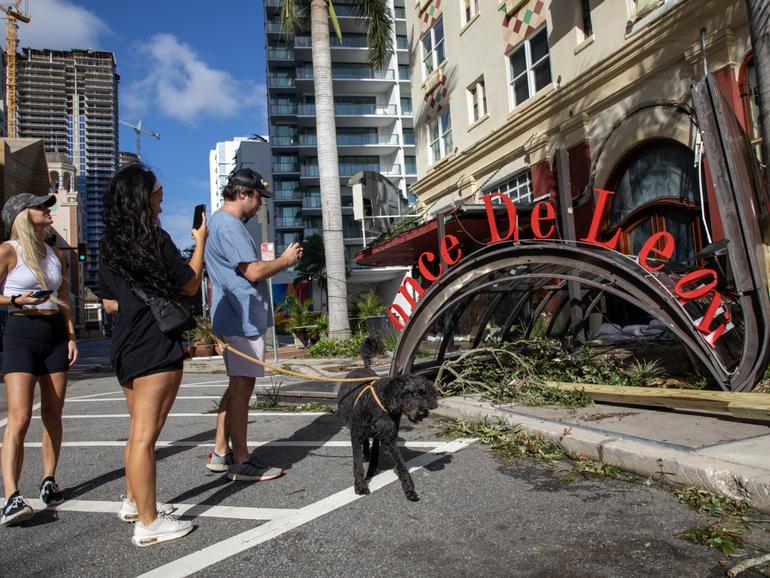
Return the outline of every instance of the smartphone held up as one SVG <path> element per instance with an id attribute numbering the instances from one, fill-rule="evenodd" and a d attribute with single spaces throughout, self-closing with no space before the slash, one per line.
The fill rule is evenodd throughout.
<path id="1" fill-rule="evenodd" d="M 206 206 L 205 204 L 200 204 L 195 207 L 194 212 L 193 225 L 192 227 L 195 231 L 201 227 L 203 220 L 203 216 L 205 212 Z"/>

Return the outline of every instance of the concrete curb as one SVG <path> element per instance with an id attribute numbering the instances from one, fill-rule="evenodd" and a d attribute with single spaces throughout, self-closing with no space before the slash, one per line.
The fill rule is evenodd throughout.
<path id="1" fill-rule="evenodd" d="M 669 484 L 685 486 L 694 485 L 727 497 L 744 500 L 753 508 L 764 513 L 770 513 L 770 471 L 700 455 L 697 450 L 687 451 L 674 448 L 657 442 L 626 438 L 621 434 L 605 434 L 536 417 L 529 417 L 507 411 L 502 407 L 471 397 L 452 397 L 439 400 L 439 408 L 432 413 L 441 416 L 458 419 L 500 419 L 511 425 L 521 425 L 528 433 L 542 436 L 559 445 L 572 457 L 585 457 L 617 466 L 627 471 Z"/>

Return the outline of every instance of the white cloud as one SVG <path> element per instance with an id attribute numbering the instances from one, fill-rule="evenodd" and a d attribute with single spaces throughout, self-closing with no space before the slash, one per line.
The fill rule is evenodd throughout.
<path id="1" fill-rule="evenodd" d="M 123 104 L 130 115 L 141 114 L 150 108 L 155 108 L 166 115 L 190 124 L 195 124 L 202 116 L 231 117 L 242 113 L 244 109 L 264 107 L 265 92 L 264 87 L 239 81 L 227 72 L 210 67 L 199 56 L 194 49 L 171 34 L 159 34 L 152 37 L 150 41 L 139 46 L 137 56 L 143 60 L 145 78 L 130 83 L 122 92 Z"/>
<path id="2" fill-rule="evenodd" d="M 100 36 L 111 32 L 108 26 L 94 14 L 83 8 L 75 5 L 68 0 L 35 0 L 31 2 L 23 2 L 20 8 L 25 9 L 31 13 L 31 22 L 19 24 L 19 47 L 41 48 L 62 50 L 77 49 L 94 49 L 101 48 L 99 40 Z"/>

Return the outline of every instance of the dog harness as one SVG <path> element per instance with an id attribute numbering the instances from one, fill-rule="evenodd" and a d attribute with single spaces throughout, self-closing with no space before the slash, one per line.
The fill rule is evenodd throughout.
<path id="1" fill-rule="evenodd" d="M 353 406 L 355 407 L 358 402 L 365 392 L 369 391 L 373 397 L 376 404 L 386 413 L 388 412 L 382 403 L 374 388 L 374 384 L 377 382 L 374 380 L 362 388 L 354 402 Z"/>

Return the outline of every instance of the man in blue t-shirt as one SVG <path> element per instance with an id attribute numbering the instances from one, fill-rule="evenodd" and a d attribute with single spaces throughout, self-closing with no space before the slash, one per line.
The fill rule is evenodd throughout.
<path id="1" fill-rule="evenodd" d="M 209 236 L 205 254 L 206 268 L 213 285 L 212 308 L 212 331 L 237 350 L 249 356 L 264 360 L 264 335 L 273 322 L 267 279 L 296 264 L 303 254 L 300 243 L 292 243 L 279 258 L 271 261 L 260 261 L 256 244 L 243 223 L 257 214 L 264 198 L 272 196 L 261 176 L 252 169 L 235 169 L 223 191 L 224 204 L 208 221 Z M 212 471 L 226 471 L 230 480 L 261 481 L 273 479 L 283 474 L 281 469 L 263 464 L 250 457 L 246 442 L 249 401 L 253 391 L 256 378 L 264 376 L 264 367 L 244 359 L 227 350 L 223 354 L 230 385 L 220 401 L 214 450 L 210 453 L 206 467 Z"/>

